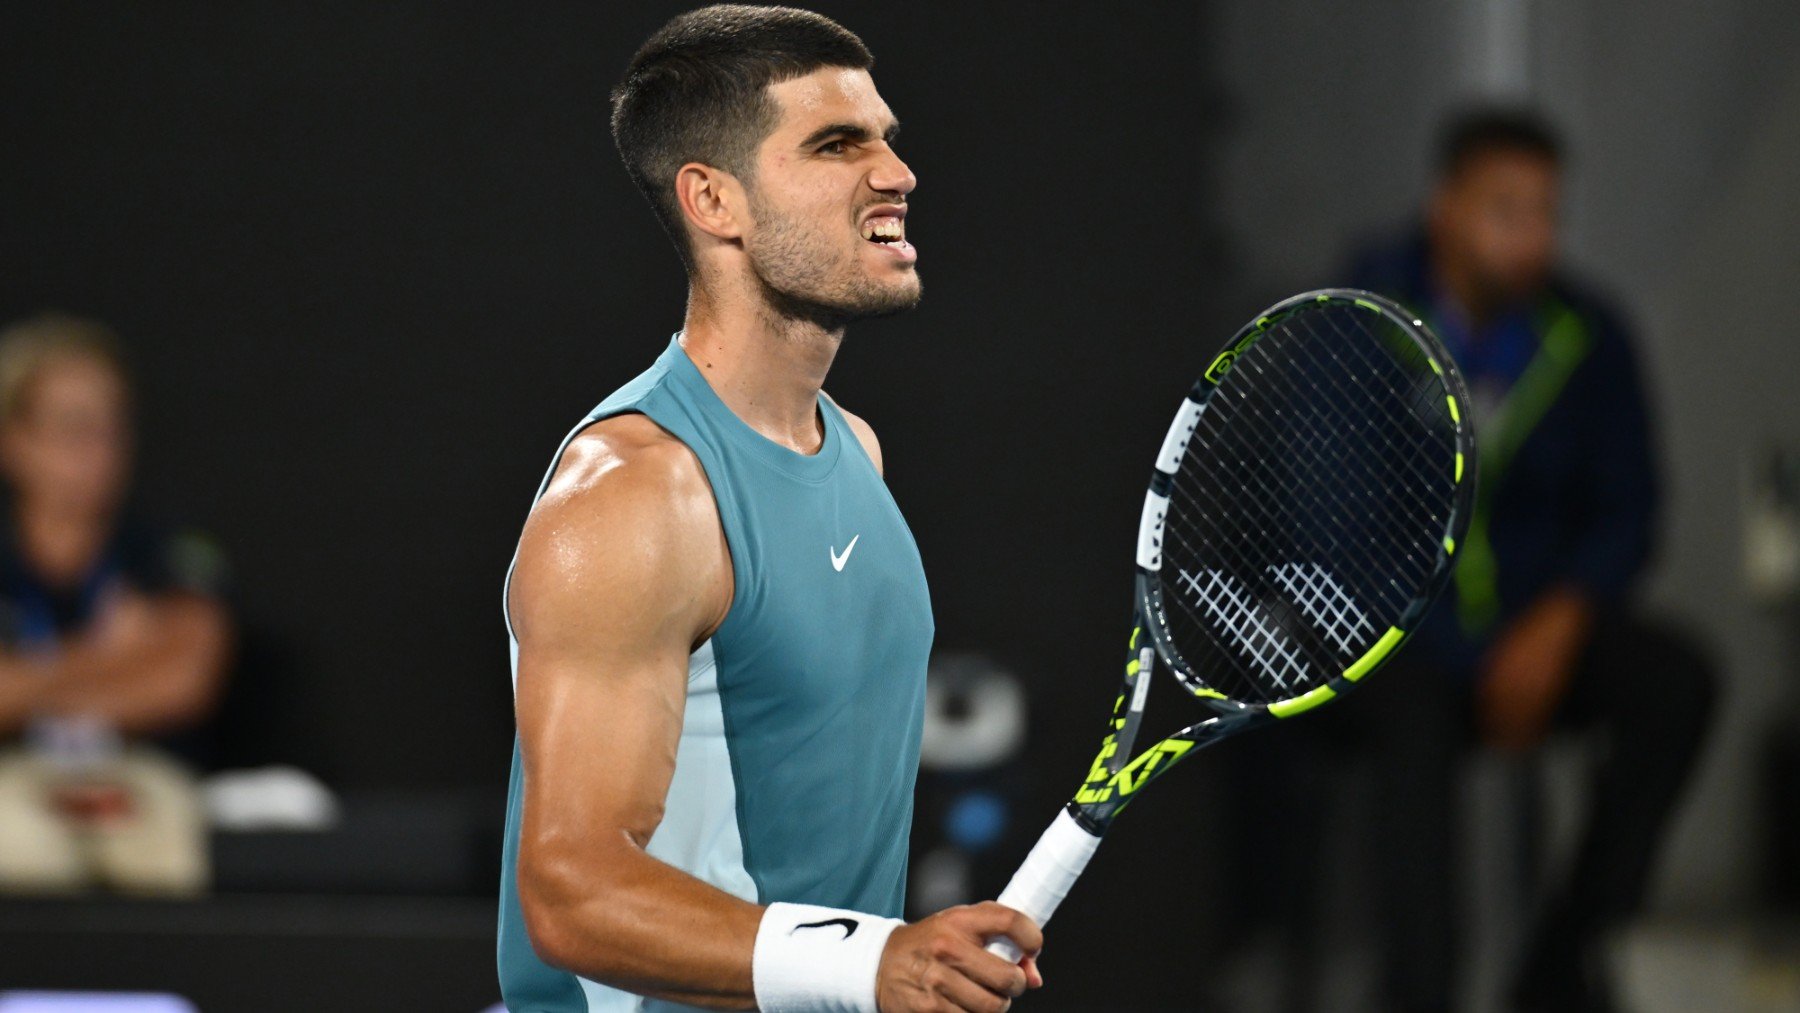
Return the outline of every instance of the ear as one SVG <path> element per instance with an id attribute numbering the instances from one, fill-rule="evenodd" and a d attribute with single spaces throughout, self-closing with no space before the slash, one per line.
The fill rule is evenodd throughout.
<path id="1" fill-rule="evenodd" d="M 705 234 L 727 241 L 741 238 L 747 224 L 747 202 L 742 184 L 731 173 L 702 163 L 690 162 L 680 168 L 675 179 L 675 193 L 685 219 L 692 227 Z"/>

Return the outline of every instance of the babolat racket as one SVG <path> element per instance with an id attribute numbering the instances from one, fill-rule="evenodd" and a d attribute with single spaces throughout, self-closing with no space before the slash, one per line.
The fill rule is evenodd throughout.
<path id="1" fill-rule="evenodd" d="M 1357 290 L 1329 289 L 1294 296 L 1271 307 L 1236 334 L 1191 387 L 1161 445 L 1144 503 L 1136 547 L 1136 606 L 1123 682 L 1106 735 L 1082 786 L 1033 849 L 998 900 L 1044 925 L 1087 864 L 1108 828 L 1138 792 L 1196 750 L 1242 731 L 1283 721 L 1339 697 L 1375 671 L 1413 632 L 1447 580 L 1472 509 L 1476 454 L 1465 386 L 1449 355 L 1419 319 L 1384 297 Z M 1157 658 L 1215 714 L 1131 755 Z M 1018 949 L 1001 937 L 987 949 L 1015 961 Z"/>

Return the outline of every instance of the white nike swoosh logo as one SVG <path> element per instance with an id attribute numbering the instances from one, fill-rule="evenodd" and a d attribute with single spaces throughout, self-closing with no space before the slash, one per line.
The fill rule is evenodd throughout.
<path id="1" fill-rule="evenodd" d="M 860 537 L 859 533 L 852 538 L 841 556 L 836 552 L 835 547 L 829 547 L 832 565 L 836 571 L 841 572 Z"/>

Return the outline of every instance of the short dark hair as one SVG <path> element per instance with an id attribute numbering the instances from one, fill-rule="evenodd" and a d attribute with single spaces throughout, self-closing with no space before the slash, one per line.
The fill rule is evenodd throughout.
<path id="1" fill-rule="evenodd" d="M 756 148 L 774 127 L 778 111 L 766 93 L 767 87 L 827 67 L 871 69 L 875 58 L 857 36 L 822 14 L 786 7 L 717 4 L 678 15 L 651 36 L 632 58 L 623 81 L 612 91 L 612 133 L 629 175 L 647 198 L 689 269 L 693 263 L 672 183 L 677 169 L 690 161 L 715 166 L 750 181 Z"/>
<path id="2" fill-rule="evenodd" d="M 1512 107 L 1485 107 L 1465 111 L 1449 120 L 1439 133 L 1438 168 L 1440 178 L 1448 178 L 1460 172 L 1475 158 L 1500 151 L 1523 153 L 1540 157 L 1554 164 L 1562 162 L 1562 144 L 1556 132 L 1542 117 L 1532 110 Z"/>

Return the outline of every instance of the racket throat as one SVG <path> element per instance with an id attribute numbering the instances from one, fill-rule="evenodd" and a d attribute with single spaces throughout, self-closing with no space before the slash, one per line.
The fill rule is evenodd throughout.
<path id="1" fill-rule="evenodd" d="M 1108 774 L 1115 775 L 1129 762 L 1131 747 L 1135 741 L 1146 705 L 1149 688 L 1153 678 L 1156 654 L 1153 647 L 1147 645 L 1140 651 L 1135 663 L 1135 673 L 1127 673 L 1132 685 L 1129 706 L 1117 731 L 1117 750 L 1107 759 Z"/>

